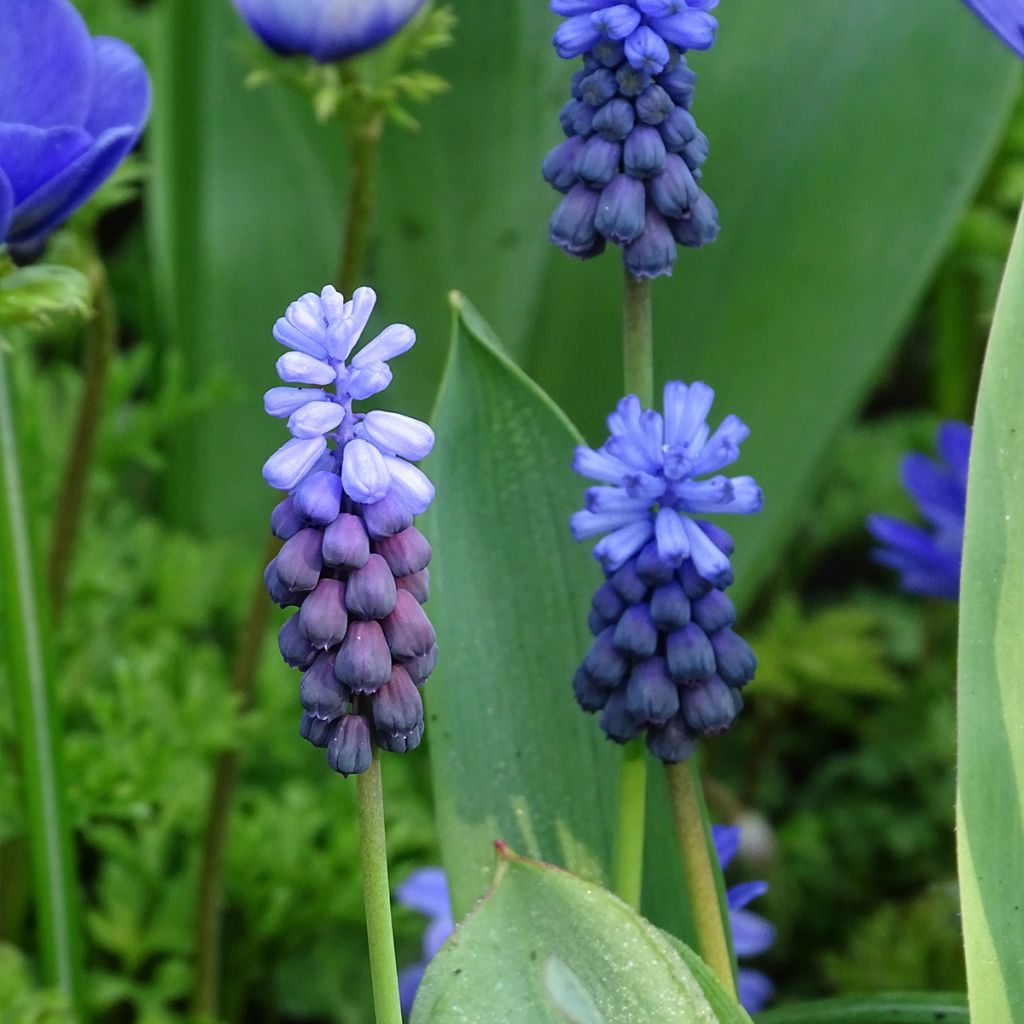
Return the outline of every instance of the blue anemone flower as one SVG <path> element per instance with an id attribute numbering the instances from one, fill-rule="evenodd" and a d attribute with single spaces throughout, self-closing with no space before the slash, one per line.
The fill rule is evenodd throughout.
<path id="1" fill-rule="evenodd" d="M 29 245 L 39 241 L 81 206 L 116 168 L 136 142 L 146 122 L 150 106 L 150 81 L 144 65 L 133 49 L 116 37 L 92 37 L 80 14 L 69 0 L 3 0 L 0 34 L 0 244 Z"/>
<path id="2" fill-rule="evenodd" d="M 923 528 L 887 515 L 873 514 L 867 518 L 867 528 L 882 546 L 873 551 L 875 561 L 899 571 L 902 586 L 906 591 L 952 600 L 958 599 L 964 531 L 968 467 L 972 435 L 970 425 L 948 420 L 940 426 L 937 436 L 937 446 L 941 461 L 936 461 L 920 453 L 910 453 L 903 459 L 902 470 L 903 485 L 914 500 L 928 525 Z"/>
<path id="3" fill-rule="evenodd" d="M 378 46 L 400 30 L 424 4 L 424 0 L 260 0 L 233 0 L 237 9 L 257 37 L 274 52 L 284 55 L 303 53 L 322 63 L 340 60 Z"/>
<path id="4" fill-rule="evenodd" d="M 967 6 L 1000 38 L 1019 56 L 1024 57 L 1024 6 L 1020 0 L 964 0 Z"/>
<path id="5" fill-rule="evenodd" d="M 414 871 L 395 890 L 396 899 L 399 904 L 426 916 L 430 919 L 422 938 L 422 959 L 403 969 L 399 975 L 399 986 L 402 1012 L 406 1016 L 410 1015 L 415 996 L 429 962 L 435 956 L 454 929 L 447 878 L 443 869 L 439 867 L 425 867 Z"/>
<path id="6" fill-rule="evenodd" d="M 750 902 L 767 892 L 769 886 L 763 881 L 749 881 L 727 889 L 728 916 L 735 953 L 740 960 L 761 955 L 773 945 L 776 933 L 774 926 L 757 914 L 745 909 Z M 740 967 L 737 980 L 740 1002 L 749 1014 L 760 1012 L 775 993 L 774 985 L 768 976 L 756 969 Z M 739 827 L 714 825 L 712 831 L 716 851 L 722 870 L 727 868 L 739 847 L 741 832 Z"/>

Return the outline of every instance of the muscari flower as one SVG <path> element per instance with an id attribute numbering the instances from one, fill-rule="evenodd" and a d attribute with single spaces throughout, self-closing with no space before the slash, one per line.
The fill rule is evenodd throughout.
<path id="1" fill-rule="evenodd" d="M 972 433 L 970 425 L 949 420 L 940 426 L 937 436 L 937 446 L 941 461 L 937 462 L 920 453 L 908 453 L 902 462 L 902 480 L 904 486 L 916 503 L 928 525 L 926 529 L 887 515 L 873 514 L 867 518 L 867 528 L 881 545 L 872 553 L 876 561 L 900 572 L 902 588 L 910 592 L 953 600 L 958 599 L 964 530 L 967 478 Z"/>
<path id="2" fill-rule="evenodd" d="M 81 206 L 124 159 L 144 128 L 150 105 L 150 83 L 145 67 L 133 49 L 116 37 L 91 37 L 81 16 L 68 0 L 3 0 L 0 22 L 0 244 L 27 245 L 39 241 Z"/>
<path id="3" fill-rule="evenodd" d="M 550 220 L 550 240 L 570 254 L 584 259 L 600 254 L 609 240 L 622 247 L 625 266 L 635 278 L 650 278 L 672 273 L 678 243 L 695 248 L 714 240 L 718 233 L 717 210 L 699 184 L 709 145 L 690 112 L 695 80 L 683 54 L 689 49 L 709 49 L 714 40 L 718 21 L 709 13 L 718 0 L 551 0 L 551 10 L 568 18 L 553 36 L 556 50 L 565 60 L 583 56 L 583 66 L 572 78 L 572 99 L 563 107 L 560 118 L 566 139 L 548 154 L 541 169 L 546 180 L 565 196 Z"/>
<path id="4" fill-rule="evenodd" d="M 689 758 L 699 735 L 715 734 L 729 728 L 742 706 L 741 689 L 753 678 L 757 661 L 748 644 L 732 629 L 736 612 L 725 592 L 733 578 L 730 560 L 733 539 L 720 526 L 694 516 L 719 513 L 753 514 L 763 506 L 762 492 L 750 476 L 724 477 L 717 472 L 735 461 L 749 430 L 735 415 L 728 415 L 713 433 L 706 422 L 715 394 L 705 383 L 684 384 L 674 380 L 664 389 L 664 415 L 643 408 L 635 395 L 624 397 L 608 419 L 610 436 L 600 448 L 578 447 L 573 465 L 577 472 L 601 483 L 587 490 L 585 508 L 573 514 L 570 526 L 577 540 L 605 533 L 593 549 L 607 577 L 594 596 L 588 623 L 595 639 L 572 683 L 578 702 L 585 711 L 602 712 L 601 726 L 612 741 L 624 744 L 645 732 L 649 750 L 666 763 Z"/>
<path id="5" fill-rule="evenodd" d="M 424 4 L 424 0 L 260 0 L 232 0 L 252 31 L 268 48 L 281 55 L 306 54 L 321 63 L 337 61 L 370 49 L 384 42 L 402 28 Z"/>
<path id="6" fill-rule="evenodd" d="M 279 646 L 285 662 L 302 671 L 300 734 L 316 746 L 326 747 L 329 766 L 346 776 L 367 770 L 373 741 L 388 751 L 403 752 L 418 745 L 423 733 L 423 710 L 419 690 L 433 669 L 437 655 L 434 631 L 421 606 L 428 598 L 430 545 L 411 523 L 432 501 L 435 489 L 413 462 L 424 458 L 434 445 L 433 431 L 423 422 L 391 412 L 354 413 L 352 403 L 383 391 L 392 380 L 388 361 L 411 348 L 416 337 L 405 325 L 391 325 L 352 355 L 377 299 L 371 288 L 359 288 L 348 303 L 331 285 L 319 294 L 308 293 L 292 304 L 274 327 L 274 337 L 289 350 L 277 362 L 277 373 L 288 386 L 271 388 L 263 398 L 267 413 L 286 419 L 292 438 L 264 464 L 263 475 L 272 486 L 290 492 L 271 514 L 271 531 L 285 542 L 264 573 L 269 594 L 280 606 L 298 608 L 279 630 Z"/>
<path id="7" fill-rule="evenodd" d="M 967 6 L 1000 38 L 1019 56 L 1024 57 L 1024 4 L 1019 0 L 964 0 Z"/>
<path id="8" fill-rule="evenodd" d="M 444 870 L 439 867 L 425 867 L 412 872 L 404 882 L 396 888 L 395 895 L 398 903 L 430 918 L 423 935 L 421 960 L 403 969 L 399 975 L 399 986 L 402 1012 L 406 1017 L 410 1014 L 415 996 L 429 962 L 435 956 L 454 929 L 447 879 Z"/>
<path id="9" fill-rule="evenodd" d="M 767 892 L 767 883 L 763 881 L 749 881 L 727 889 L 728 919 L 737 959 L 759 956 L 770 948 L 775 938 L 775 929 L 768 921 L 744 908 L 753 900 Z M 740 967 L 737 977 L 739 1000 L 748 1013 L 758 1013 L 773 996 L 775 990 L 772 982 L 763 972 L 750 968 Z M 714 825 L 712 831 L 716 851 L 722 870 L 726 869 L 739 848 L 741 829 L 736 827 Z"/>

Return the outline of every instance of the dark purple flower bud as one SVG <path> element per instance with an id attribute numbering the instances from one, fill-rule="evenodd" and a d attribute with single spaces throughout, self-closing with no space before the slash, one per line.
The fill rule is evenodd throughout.
<path id="1" fill-rule="evenodd" d="M 581 104 L 578 98 L 573 98 L 565 103 L 559 113 L 559 120 L 564 133 L 568 136 L 572 136 L 576 134 L 574 126 L 575 120 L 578 114 L 578 108 Z"/>
<path id="2" fill-rule="evenodd" d="M 383 499 L 375 503 L 362 506 L 363 516 L 367 532 L 373 539 L 379 539 L 396 534 L 412 525 L 414 515 L 407 502 L 392 487 Z"/>
<path id="3" fill-rule="evenodd" d="M 666 218 L 676 218 L 684 215 L 697 200 L 700 194 L 700 189 L 691 172 L 682 158 L 671 152 L 666 159 L 665 169 L 659 174 L 650 179 L 647 186 L 649 196 L 656 207 Z"/>
<path id="4" fill-rule="evenodd" d="M 624 264 L 631 275 L 638 279 L 647 279 L 670 274 L 676 261 L 677 249 L 671 230 L 665 220 L 656 209 L 648 209 L 647 220 L 643 233 L 624 250 Z"/>
<path id="5" fill-rule="evenodd" d="M 607 140 L 621 142 L 628 136 L 635 123 L 635 116 L 632 104 L 622 98 L 617 98 L 611 100 L 598 110 L 593 120 L 592 125 L 594 131 Z"/>
<path id="6" fill-rule="evenodd" d="M 419 746 L 424 732 L 424 725 L 421 721 L 414 729 L 407 732 L 390 732 L 378 731 L 376 735 L 377 742 L 381 749 L 393 753 L 405 753 Z"/>
<path id="7" fill-rule="evenodd" d="M 341 513 L 326 529 L 323 534 L 322 551 L 323 559 L 328 565 L 354 569 L 362 568 L 370 555 L 369 540 L 361 518 L 349 513 Z"/>
<path id="8" fill-rule="evenodd" d="M 346 586 L 342 581 L 326 578 L 320 581 L 303 603 L 299 612 L 299 623 L 311 645 L 320 649 L 331 647 L 341 642 L 345 635 L 348 624 L 348 617 L 346 611 Z"/>
<path id="9" fill-rule="evenodd" d="M 583 665 L 575 673 L 572 684 L 574 693 L 581 708 L 586 711 L 593 712 L 604 708 L 608 700 L 611 690 L 606 686 L 597 681 L 587 670 Z"/>
<path id="10" fill-rule="evenodd" d="M 613 625 L 616 620 L 612 619 L 606 619 L 598 613 L 595 609 L 591 608 L 588 614 L 587 623 L 589 631 L 596 636 L 609 626 Z"/>
<path id="11" fill-rule="evenodd" d="M 672 152 L 680 152 L 693 140 L 698 136 L 699 132 L 695 119 L 683 106 L 676 106 L 659 126 L 659 132 L 666 148 Z"/>
<path id="12" fill-rule="evenodd" d="M 417 573 L 426 568 L 430 562 L 432 551 L 429 543 L 416 527 L 411 527 L 401 532 L 376 542 L 374 548 L 386 561 L 395 577 L 400 577 Z"/>
<path id="13" fill-rule="evenodd" d="M 711 644 L 714 651 L 718 673 L 730 686 L 741 687 L 753 679 L 756 672 L 757 660 L 749 644 L 730 629 L 723 629 L 711 636 Z"/>
<path id="14" fill-rule="evenodd" d="M 321 653 L 303 675 L 300 684 L 300 702 L 307 713 L 321 720 L 333 720 L 345 712 L 351 697 L 347 687 L 338 681 L 334 673 L 335 653 L 326 651 Z"/>
<path id="15" fill-rule="evenodd" d="M 627 173 L 636 178 L 646 178 L 661 172 L 664 168 L 667 154 L 666 148 L 658 129 L 648 125 L 639 124 L 635 126 L 626 141 L 623 150 L 623 164 Z"/>
<path id="16" fill-rule="evenodd" d="M 290 667 L 304 670 L 310 666 L 319 652 L 316 648 L 312 647 L 301 628 L 299 621 L 299 614 L 295 613 L 287 619 L 280 629 L 278 635 L 279 649 L 283 659 Z"/>
<path id="17" fill-rule="evenodd" d="M 615 687 L 625 679 L 628 668 L 628 662 L 616 648 L 613 641 L 615 629 L 607 628 L 595 638 L 584 659 L 584 666 L 592 677 L 598 682 L 608 687 Z"/>
<path id="18" fill-rule="evenodd" d="M 660 76 L 658 80 L 659 84 L 676 104 L 688 107 L 692 100 L 697 75 L 685 64 L 681 64 L 674 69 Z"/>
<path id="19" fill-rule="evenodd" d="M 619 244 L 628 244 L 642 233 L 646 223 L 646 192 L 642 182 L 623 174 L 618 174 L 602 189 L 594 226 L 603 236 Z"/>
<path id="20" fill-rule="evenodd" d="M 636 115 L 640 121 L 650 125 L 656 126 L 666 119 L 672 112 L 675 105 L 667 92 L 659 84 L 651 84 L 636 98 Z"/>
<path id="21" fill-rule="evenodd" d="M 724 554 L 728 557 L 733 553 L 735 547 L 733 539 L 728 532 L 716 524 L 703 520 L 696 520 L 697 524 L 713 544 Z"/>
<path id="22" fill-rule="evenodd" d="M 403 663 L 404 667 L 415 685 L 422 686 L 433 672 L 436 665 L 438 654 L 436 643 L 427 653 Z"/>
<path id="23" fill-rule="evenodd" d="M 670 675 L 677 682 L 687 684 L 706 678 L 715 672 L 715 658 L 714 651 L 706 634 L 693 622 L 668 635 L 666 646 L 667 663 Z"/>
<path id="24" fill-rule="evenodd" d="M 609 578 L 613 587 L 628 604 L 636 604 L 642 601 L 647 597 L 649 589 L 647 584 L 642 580 L 638 574 L 635 560 L 630 560 L 623 565 Z"/>
<path id="25" fill-rule="evenodd" d="M 591 603 L 593 609 L 604 618 L 610 621 L 616 621 L 625 609 L 625 604 L 620 596 L 607 580 L 596 590 Z"/>
<path id="26" fill-rule="evenodd" d="M 598 193 L 582 184 L 576 184 L 566 195 L 552 216 L 549 228 L 550 240 L 570 254 L 579 255 L 589 252 L 598 238 L 595 221 L 599 197 Z"/>
<path id="27" fill-rule="evenodd" d="M 664 559 L 659 552 L 656 541 L 652 541 L 643 548 L 637 557 L 636 564 L 637 571 L 642 580 L 651 585 L 663 583 L 673 578 L 675 571 L 675 567 Z"/>
<path id="28" fill-rule="evenodd" d="M 429 569 L 424 569 L 419 572 L 395 578 L 396 588 L 409 592 L 422 606 L 429 600 L 429 584 L 430 576 Z"/>
<path id="29" fill-rule="evenodd" d="M 340 511 L 342 495 L 341 477 L 327 469 L 309 474 L 298 486 L 293 495 L 295 510 L 313 525 L 326 526 L 335 521 Z"/>
<path id="30" fill-rule="evenodd" d="M 697 736 L 688 726 L 682 714 L 677 714 L 661 727 L 652 728 L 648 732 L 646 742 L 651 753 L 665 763 L 678 763 L 688 759 L 696 748 Z"/>
<path id="31" fill-rule="evenodd" d="M 626 687 L 620 686 L 611 693 L 601 715 L 600 724 L 606 735 L 616 743 L 625 744 L 638 736 L 643 730 L 643 723 L 636 720 L 629 712 L 626 706 Z"/>
<path id="32" fill-rule="evenodd" d="M 277 576 L 281 583 L 291 591 L 310 591 L 316 586 L 323 563 L 321 551 L 322 533 L 316 528 L 305 528 L 285 542 L 274 561 Z"/>
<path id="33" fill-rule="evenodd" d="M 598 135 L 592 135 L 584 144 L 574 162 L 573 169 L 582 181 L 597 187 L 605 186 L 617 173 L 622 152 L 622 146 Z M 591 192 L 594 202 L 594 212 L 596 212 L 596 194 Z M 592 216 L 589 224 L 593 225 Z"/>
<path id="34" fill-rule="evenodd" d="M 648 657 L 654 654 L 657 647 L 658 635 L 652 620 L 649 607 L 645 604 L 638 604 L 627 608 L 619 620 L 614 631 L 614 644 L 619 651 L 640 658 Z"/>
<path id="35" fill-rule="evenodd" d="M 622 42 L 617 40 L 604 39 L 597 43 L 591 52 L 593 57 L 603 66 L 607 68 L 615 68 L 623 61 L 624 49 Z"/>
<path id="36" fill-rule="evenodd" d="M 361 714 L 349 714 L 339 719 L 333 724 L 327 749 L 327 762 L 332 769 L 346 777 L 366 771 L 372 762 L 372 753 L 370 732 L 368 724 Z"/>
<path id="37" fill-rule="evenodd" d="M 714 589 L 692 603 L 692 618 L 706 633 L 711 634 L 734 623 L 736 615 L 734 606 L 729 598 L 722 590 Z"/>
<path id="38" fill-rule="evenodd" d="M 664 658 L 653 657 L 641 662 L 634 667 L 629 678 L 626 691 L 626 707 L 632 716 L 646 723 L 658 725 L 665 723 L 679 710 L 680 705 L 677 685 L 668 675 Z"/>
<path id="39" fill-rule="evenodd" d="M 676 580 L 672 580 L 654 589 L 650 604 L 652 620 L 659 630 L 670 632 L 680 629 L 689 623 L 691 618 L 691 604 L 682 585 Z"/>
<path id="40" fill-rule="evenodd" d="M 348 578 L 345 600 L 346 606 L 351 614 L 361 619 L 382 619 L 395 608 L 397 590 L 394 577 L 385 559 L 379 554 L 371 554 L 363 567 L 352 572 Z"/>
<path id="41" fill-rule="evenodd" d="M 712 589 L 713 584 L 698 573 L 691 559 L 687 558 L 681 565 L 677 574 L 688 596 L 692 599 L 698 598 Z"/>
<path id="42" fill-rule="evenodd" d="M 354 691 L 364 693 L 373 693 L 390 678 L 392 664 L 391 653 L 380 624 L 375 621 L 362 621 L 352 620 L 336 657 L 335 666 L 336 677 Z"/>
<path id="43" fill-rule="evenodd" d="M 635 97 L 642 93 L 652 82 L 652 78 L 647 72 L 638 70 L 627 64 L 623 64 L 617 71 L 616 76 L 620 94 L 626 97 Z"/>
<path id="44" fill-rule="evenodd" d="M 304 712 L 300 721 L 300 735 L 314 746 L 320 748 L 325 748 L 328 743 L 334 721 L 321 719 Z"/>
<path id="45" fill-rule="evenodd" d="M 270 524 L 273 535 L 283 540 L 288 540 L 296 534 L 306 525 L 301 516 L 295 511 L 292 497 L 288 496 L 275 507 L 271 514 Z"/>
<path id="46" fill-rule="evenodd" d="M 419 691 L 403 666 L 395 665 L 389 679 L 372 697 L 372 712 L 374 724 L 378 731 L 386 733 L 410 733 L 423 723 L 423 706 Z"/>
<path id="47" fill-rule="evenodd" d="M 413 595 L 403 590 L 398 590 L 395 609 L 382 621 L 383 631 L 391 652 L 395 658 L 402 659 L 416 658 L 429 652 L 436 642 L 434 629 L 424 611 Z"/>
<path id="48" fill-rule="evenodd" d="M 603 67 L 588 74 L 581 82 L 579 99 L 590 106 L 596 108 L 600 107 L 617 94 L 617 84 L 614 74 L 608 68 Z"/>
<path id="49" fill-rule="evenodd" d="M 690 247 L 699 247 L 714 241 L 718 234 L 719 230 L 717 209 L 707 195 L 702 192 L 685 217 L 670 222 L 673 235 L 680 244 Z"/>
<path id="50" fill-rule="evenodd" d="M 570 80 L 570 93 L 574 100 L 578 101 L 582 101 L 582 83 L 587 76 L 592 73 L 592 69 L 584 67 L 574 72 Z"/>
<path id="51" fill-rule="evenodd" d="M 698 131 L 697 136 L 688 142 L 681 152 L 682 157 L 696 177 L 699 177 L 699 171 L 706 160 L 709 153 L 709 146 L 707 138 L 703 133 Z"/>
<path id="52" fill-rule="evenodd" d="M 281 607 L 297 606 L 301 604 L 307 592 L 293 592 L 282 583 L 276 572 L 276 558 L 267 565 L 264 571 L 264 583 L 271 600 Z"/>
<path id="53" fill-rule="evenodd" d="M 707 735 L 712 735 L 726 730 L 732 723 L 742 706 L 742 699 L 736 690 L 728 686 L 716 675 L 696 685 L 684 688 L 681 695 L 681 709 L 688 725 L 694 730 Z"/>
<path id="54" fill-rule="evenodd" d="M 592 133 L 592 123 L 595 112 L 594 108 L 580 101 L 576 106 L 572 126 L 573 132 L 585 138 Z"/>
<path id="55" fill-rule="evenodd" d="M 545 158 L 542 164 L 542 174 L 545 180 L 554 188 L 563 193 L 567 192 L 577 181 L 577 177 L 574 167 L 574 163 L 584 144 L 582 139 L 578 136 L 573 135 L 552 149 Z"/>

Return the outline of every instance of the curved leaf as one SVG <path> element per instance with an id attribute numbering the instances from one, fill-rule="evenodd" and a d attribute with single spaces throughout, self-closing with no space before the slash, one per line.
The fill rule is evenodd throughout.
<path id="1" fill-rule="evenodd" d="M 951 993 L 888 993 L 866 996 L 846 996 L 783 1007 L 758 1014 L 756 1024 L 968 1024 L 968 1013 L 964 995 Z"/>

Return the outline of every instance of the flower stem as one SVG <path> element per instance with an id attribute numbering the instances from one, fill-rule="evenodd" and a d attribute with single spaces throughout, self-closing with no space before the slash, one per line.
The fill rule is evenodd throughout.
<path id="1" fill-rule="evenodd" d="M 4 641 L 2 648 L 14 697 L 19 748 L 41 958 L 45 980 L 60 989 L 74 1007 L 80 1010 L 82 949 L 71 829 L 66 810 L 62 780 L 62 748 L 60 722 L 53 693 L 44 606 L 36 574 L 31 543 L 25 493 L 19 463 L 12 398 L 4 342 L 0 336 L 0 568 L 0 606 L 3 610 Z"/>
<path id="2" fill-rule="evenodd" d="M 643 407 L 652 407 L 654 390 L 652 309 L 650 281 L 639 280 L 626 271 L 624 277 L 623 336 L 624 378 L 626 392 L 637 394 Z"/>
<path id="3" fill-rule="evenodd" d="M 109 368 L 118 328 L 116 313 L 105 268 L 97 254 L 92 260 L 88 271 L 94 298 L 94 316 L 87 331 L 84 359 L 84 385 L 55 511 L 47 568 L 47 576 L 53 619 L 59 622 L 65 599 L 73 549 L 81 522 L 87 483 L 91 468 L 106 390 Z"/>
<path id="4" fill-rule="evenodd" d="M 699 790 L 699 769 L 692 758 L 687 762 L 665 765 L 673 815 L 698 945 L 697 952 L 714 972 L 727 991 L 736 996 L 732 957 L 725 929 L 718 885 L 710 854 L 711 842 L 701 810 L 701 796 Z"/>
<path id="5" fill-rule="evenodd" d="M 384 125 L 384 115 L 378 111 L 370 113 L 352 132 L 350 139 L 350 178 L 348 194 L 347 215 L 338 274 L 339 289 L 347 298 L 360 285 L 364 271 L 369 240 L 371 235 L 376 204 L 379 151 Z"/>
<path id="6" fill-rule="evenodd" d="M 385 831 L 383 796 L 379 752 L 375 747 L 369 770 L 357 776 L 357 793 L 361 848 L 364 900 L 372 984 L 377 1024 L 401 1024 L 402 1019 L 393 933 Z"/>

